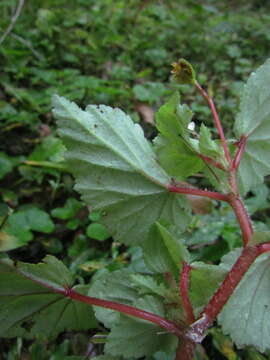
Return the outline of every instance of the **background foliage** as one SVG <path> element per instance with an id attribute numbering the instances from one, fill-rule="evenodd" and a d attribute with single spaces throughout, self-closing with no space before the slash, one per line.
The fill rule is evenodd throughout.
<path id="1" fill-rule="evenodd" d="M 127 267 L 134 271 L 145 267 L 137 247 L 125 247 L 111 241 L 109 231 L 99 223 L 100 213 L 90 211 L 73 191 L 73 180 L 66 167 L 63 155 L 65 149 L 55 132 L 55 122 L 50 111 L 52 94 L 57 93 L 77 102 L 81 106 L 98 103 L 120 107 L 130 114 L 135 122 L 140 122 L 149 138 L 154 137 L 153 113 L 170 95 L 176 86 L 170 83 L 170 64 L 181 56 L 193 63 L 199 75 L 199 80 L 215 97 L 225 129 L 229 129 L 238 105 L 238 92 L 249 73 L 269 57 L 269 3 L 265 1 L 203 1 L 198 1 L 79 0 L 73 1 L 57 0 L 26 1 L 22 12 L 12 32 L 0 46 L 0 118 L 1 122 L 0 143 L 0 248 L 16 260 L 38 262 L 47 254 L 53 254 L 63 260 L 79 282 L 88 281 L 96 271 L 110 271 Z M 239 246 L 239 229 L 226 205 L 214 210 L 208 203 L 194 204 L 195 218 L 185 237 L 195 259 L 215 263 L 230 249 Z M 98 355 L 102 352 L 102 341 L 92 337 L 96 331 L 77 333 L 65 332 L 52 342 L 42 338 L 35 342 L 30 339 L 0 340 L 3 359 L 64 359 L 83 359 L 87 354 Z M 198 359 L 267 359 L 252 349 L 236 353 L 229 339 L 221 334 L 218 329 L 214 329 L 205 342 L 206 355 L 198 355 Z M 256 221 L 257 228 L 263 229 L 267 228 L 269 209 L 269 191 L 267 186 L 261 186 L 250 193 L 248 206 Z M 195 113 L 194 122 L 211 124 L 208 108 L 199 96 L 189 87 L 180 85 L 182 95 Z M 14 0 L 1 0 L 0 5 L 0 32 L 6 29 L 17 5 Z M 191 179 L 196 183 L 201 180 L 195 177 Z"/>

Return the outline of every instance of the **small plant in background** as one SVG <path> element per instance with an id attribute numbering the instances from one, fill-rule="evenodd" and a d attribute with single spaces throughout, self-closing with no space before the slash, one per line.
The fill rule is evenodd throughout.
<path id="1" fill-rule="evenodd" d="M 202 341 L 208 333 L 213 334 L 218 347 L 223 354 L 234 348 L 223 334 L 229 335 L 238 348 L 252 346 L 262 352 L 270 350 L 270 295 L 269 268 L 270 234 L 266 227 L 254 227 L 243 200 L 251 190 L 255 197 L 247 200 L 247 208 L 254 209 L 263 189 L 259 187 L 270 172 L 269 152 L 270 148 L 270 64 L 269 60 L 250 76 L 241 96 L 240 109 L 234 124 L 235 139 L 226 139 L 213 99 L 197 81 L 195 72 L 188 62 L 182 59 L 173 64 L 172 74 L 176 82 L 193 85 L 207 102 L 212 114 L 218 139 L 214 138 L 209 128 L 202 123 L 199 128 L 192 121 L 192 112 L 186 104 L 181 105 L 179 94 L 175 93 L 156 113 L 157 136 L 152 143 L 147 141 L 140 126 L 122 111 L 103 105 L 90 105 L 84 110 L 62 97 L 55 96 L 53 100 L 54 114 L 58 121 L 59 133 L 67 149 L 65 155 L 68 167 L 76 179 L 76 189 L 92 210 L 92 223 L 87 228 L 87 234 L 99 241 L 104 241 L 111 234 L 117 243 L 136 246 L 143 259 L 137 268 L 132 254 L 130 265 L 119 269 L 103 269 L 95 274 L 90 285 L 81 280 L 75 284 L 72 275 L 63 262 L 48 254 L 40 264 L 16 262 L 4 257 L 0 261 L 1 337 L 53 337 L 65 330 L 86 330 L 97 327 L 97 320 L 110 330 L 101 329 L 105 340 L 104 355 L 98 359 L 131 359 L 145 357 L 149 359 L 203 359 Z M 209 199 L 223 204 L 225 222 L 230 214 L 228 207 L 233 211 L 236 221 L 230 228 L 218 222 L 218 214 L 209 215 L 206 222 L 216 224 L 215 231 L 225 234 L 227 245 L 223 250 L 224 255 L 218 265 L 196 260 L 198 254 L 192 247 L 200 241 L 187 235 L 196 220 L 196 213 L 210 206 Z M 70 198 L 63 207 L 55 208 L 50 215 L 68 222 L 68 227 L 76 229 L 81 223 L 72 217 L 83 207 L 82 203 Z M 24 223 L 23 233 L 29 237 L 36 227 L 31 208 L 27 208 L 13 219 Z M 37 231 L 51 232 L 54 226 L 50 219 L 40 212 L 44 226 Z M 200 174 L 202 187 L 194 187 L 194 180 Z M 221 326 L 222 332 L 211 328 L 216 321 Z M 198 197 L 208 199 L 198 205 Z M 227 235 L 235 232 L 237 236 L 240 228 L 239 238 Z M 211 246 L 211 231 L 206 238 Z M 206 182 L 213 190 L 205 189 Z"/>

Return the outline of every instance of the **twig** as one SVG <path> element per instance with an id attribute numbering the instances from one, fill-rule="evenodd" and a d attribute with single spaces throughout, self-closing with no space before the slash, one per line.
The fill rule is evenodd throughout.
<path id="1" fill-rule="evenodd" d="M 182 300 L 183 308 L 185 312 L 186 318 L 187 323 L 190 324 L 194 322 L 195 320 L 195 316 L 193 310 L 193 309 L 189 296 L 189 278 L 190 272 L 192 268 L 187 262 L 183 261 L 182 266 L 182 271 L 180 277 L 179 286 L 179 290 L 180 296 Z"/>
<path id="2" fill-rule="evenodd" d="M 174 192 L 176 193 L 193 195 L 198 196 L 207 197 L 212 199 L 217 200 L 228 202 L 229 202 L 229 200 L 228 195 L 217 192 L 210 191 L 206 190 L 204 190 L 188 187 L 180 187 L 173 185 L 168 185 L 167 188 L 170 192 Z"/>
<path id="3" fill-rule="evenodd" d="M 229 164 L 232 162 L 229 150 L 220 120 L 213 100 L 208 94 L 200 85 L 197 81 L 195 81 L 195 85 L 196 87 L 204 98 L 207 101 L 213 116 L 214 120 L 215 126 L 219 134 L 224 151 L 225 156 Z"/>
<path id="4" fill-rule="evenodd" d="M 245 149 L 247 138 L 244 136 L 242 136 L 238 144 L 238 148 L 232 163 L 232 170 L 237 170 L 239 166 L 241 159 Z"/>
<path id="5" fill-rule="evenodd" d="M 205 335 L 206 330 L 210 327 L 230 297 L 233 293 L 239 283 L 250 267 L 258 256 L 266 252 L 270 252 L 270 243 L 265 243 L 257 245 L 249 246 L 244 248 L 240 256 L 230 270 L 226 276 L 223 282 L 205 307 L 198 320 L 191 325 L 187 331 L 185 335 L 191 340 L 195 342 L 200 343 L 203 339 Z"/>
<path id="6" fill-rule="evenodd" d="M 19 0 L 19 1 L 18 5 L 14 14 L 11 18 L 11 21 L 9 25 L 3 35 L 1 36 L 0 41 L 0 46 L 3 43 L 6 38 L 11 32 L 12 31 L 19 16 L 21 12 L 24 5 L 24 0 Z"/>

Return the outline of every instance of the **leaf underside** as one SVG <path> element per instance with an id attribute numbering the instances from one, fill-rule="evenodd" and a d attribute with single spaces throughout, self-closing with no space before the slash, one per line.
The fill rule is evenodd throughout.
<path id="1" fill-rule="evenodd" d="M 133 123 L 131 119 L 120 110 L 103 105 L 99 106 L 89 105 L 84 112 L 76 104 L 72 103 L 61 97 L 54 96 L 54 114 L 58 120 L 59 132 L 68 150 L 66 155 L 69 165 L 75 176 L 76 182 L 76 189 L 82 194 L 83 200 L 94 209 L 103 209 L 103 221 L 114 238 L 119 241 L 129 244 L 142 242 L 146 237 L 150 227 L 156 220 L 163 219 L 175 224 L 184 229 L 190 220 L 184 197 L 167 192 L 166 186 L 170 183 L 170 178 L 159 165 L 152 148 L 145 138 L 140 126 Z"/>
<path id="2" fill-rule="evenodd" d="M 270 174 L 270 163 L 269 159 L 270 147 L 270 66 L 270 60 L 268 60 L 254 73 L 252 73 L 248 80 L 241 97 L 240 107 L 240 111 L 236 118 L 235 127 L 235 134 L 240 139 L 242 135 L 248 137 L 244 154 L 239 167 L 238 176 L 239 183 L 243 193 L 247 193 L 252 187 L 263 182 L 265 176 Z"/>
<path id="3" fill-rule="evenodd" d="M 232 339 L 239 348 L 250 345 L 255 347 L 262 352 L 270 348 L 270 296 L 270 280 L 269 254 L 264 254 L 259 257 L 250 268 L 241 281 L 223 309 L 218 318 L 218 322 L 222 327 L 224 333 L 230 335 Z"/>
<path id="4" fill-rule="evenodd" d="M 65 266 L 55 258 L 51 256 L 47 256 L 42 264 L 36 264 L 18 263 L 15 268 L 12 263 L 1 259 L 0 266 L 0 337 L 8 337 L 21 336 L 51 338 L 66 330 L 86 330 L 97 325 L 92 309 L 89 305 L 75 301 L 53 291 L 53 289 L 60 289 L 64 290 L 64 286 L 68 285 L 71 279 Z M 74 290 L 85 294 L 88 290 L 88 286 L 75 286 Z M 41 284 L 45 284 L 49 287 L 45 287 Z"/>

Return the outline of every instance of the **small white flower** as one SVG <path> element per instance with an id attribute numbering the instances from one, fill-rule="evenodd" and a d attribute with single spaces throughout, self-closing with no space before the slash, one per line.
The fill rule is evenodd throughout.
<path id="1" fill-rule="evenodd" d="M 194 131 L 195 127 L 195 123 L 194 122 L 190 122 L 188 125 L 188 130 L 193 131 Z"/>

